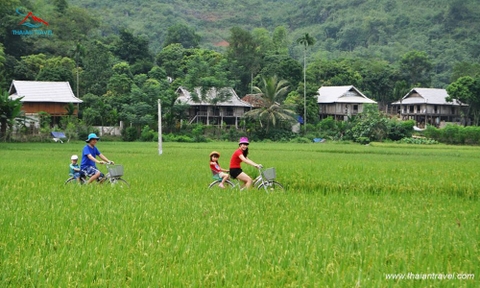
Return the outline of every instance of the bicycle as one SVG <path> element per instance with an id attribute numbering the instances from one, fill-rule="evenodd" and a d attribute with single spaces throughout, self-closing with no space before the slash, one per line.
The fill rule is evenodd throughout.
<path id="1" fill-rule="evenodd" d="M 130 185 L 127 181 L 122 178 L 124 170 L 123 165 L 107 163 L 106 165 L 108 173 L 106 173 L 102 179 L 98 180 L 99 184 L 103 184 L 104 182 L 108 182 L 113 186 L 126 187 L 130 187 Z M 75 185 L 77 181 L 74 177 L 70 176 L 64 183 L 65 185 L 74 183 Z M 80 184 L 86 184 L 88 180 L 88 176 L 84 176 L 80 177 Z"/>
<path id="2" fill-rule="evenodd" d="M 282 184 L 275 180 L 276 174 L 275 168 L 271 168 L 263 169 L 263 167 L 258 167 L 259 174 L 253 181 L 253 186 L 259 190 L 264 189 L 266 193 L 284 192 L 285 190 Z M 241 190 L 239 181 L 234 182 L 231 180 L 226 180 L 224 183 L 225 187 L 229 187 L 231 189 L 237 188 Z M 223 181 L 217 179 L 209 184 L 208 189 L 219 188 L 219 184 Z"/>

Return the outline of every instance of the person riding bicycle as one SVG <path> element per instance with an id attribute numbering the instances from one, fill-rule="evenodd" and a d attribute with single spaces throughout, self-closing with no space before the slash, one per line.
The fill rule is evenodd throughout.
<path id="1" fill-rule="evenodd" d="M 251 187 L 253 181 L 251 177 L 244 172 L 241 168 L 241 163 L 243 162 L 255 167 L 258 168 L 262 167 L 262 165 L 256 163 L 248 158 L 248 149 L 249 141 L 247 137 L 241 137 L 239 141 L 239 147 L 233 154 L 231 158 L 230 165 L 230 175 L 233 179 L 237 179 L 243 182 L 242 189 L 246 187 L 247 189 Z"/>
<path id="2" fill-rule="evenodd" d="M 82 171 L 84 171 L 86 175 L 90 177 L 87 183 L 88 185 L 95 180 L 100 181 L 104 178 L 104 174 L 99 171 L 96 167 L 96 163 L 101 164 L 110 163 L 114 164 L 114 162 L 110 160 L 101 153 L 96 146 L 95 146 L 100 138 L 94 133 L 88 135 L 87 141 L 85 140 L 87 144 L 83 149 L 82 154 L 81 167 Z M 97 155 L 104 161 L 96 160 Z"/>
<path id="3" fill-rule="evenodd" d="M 221 180 L 221 182 L 218 186 L 222 188 L 226 188 L 224 186 L 225 181 L 229 178 L 229 174 L 224 172 L 228 172 L 230 171 L 222 168 L 221 168 L 218 162 L 219 156 L 220 158 L 220 153 L 216 151 L 212 151 L 209 156 L 210 156 L 210 168 L 212 172 L 214 180 Z"/>
<path id="4" fill-rule="evenodd" d="M 81 178 L 85 176 L 85 174 L 81 169 L 79 164 L 78 163 L 78 156 L 76 155 L 72 155 L 71 158 L 71 162 L 69 166 L 69 175 L 77 180 L 78 183 L 80 183 Z"/>

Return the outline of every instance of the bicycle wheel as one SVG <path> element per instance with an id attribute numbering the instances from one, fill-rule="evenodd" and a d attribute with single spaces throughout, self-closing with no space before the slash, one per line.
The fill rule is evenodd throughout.
<path id="1" fill-rule="evenodd" d="M 264 190 L 268 193 L 281 193 L 285 192 L 284 186 L 279 183 L 279 182 L 272 180 L 271 181 L 267 181 L 260 184 L 258 187 L 259 190 Z"/>
<path id="2" fill-rule="evenodd" d="M 84 178 L 80 178 L 80 183 L 78 183 L 76 179 L 73 177 L 71 177 L 67 179 L 64 183 L 65 185 L 78 184 L 84 184 L 86 183 L 86 179 Z"/>
<path id="3" fill-rule="evenodd" d="M 216 180 L 209 184 L 208 189 L 222 189 L 219 185 L 221 182 L 221 180 Z M 226 188 L 230 188 L 230 189 L 234 188 L 235 184 L 229 180 L 226 180 L 224 184 L 225 189 Z"/>
<path id="4" fill-rule="evenodd" d="M 111 185 L 114 186 L 122 188 L 129 188 L 130 185 L 129 184 L 127 181 L 121 178 L 111 178 L 110 181 Z"/>

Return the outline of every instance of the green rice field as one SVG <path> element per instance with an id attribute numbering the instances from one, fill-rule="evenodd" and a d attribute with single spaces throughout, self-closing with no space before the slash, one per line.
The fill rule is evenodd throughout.
<path id="1" fill-rule="evenodd" d="M 161 156 L 156 143 L 99 142 L 97 148 L 110 159 L 125 166 L 124 179 L 130 183 L 130 188 L 102 185 L 65 185 L 71 154 L 80 154 L 85 143 L 0 143 L 0 287 L 480 287 L 480 147 L 434 145 L 425 146 L 373 143 L 369 145 L 326 143 L 319 144 L 251 143 L 249 158 L 268 167 L 276 167 L 277 178 L 286 188 L 285 194 L 268 194 L 261 190 L 208 190 L 207 186 L 212 180 L 208 155 L 213 150 L 220 151 L 220 165 L 227 169 L 230 156 L 238 145 L 232 142 L 192 143 L 164 143 Z M 244 166 L 244 171 L 253 176 L 257 173 L 254 167 Z"/>

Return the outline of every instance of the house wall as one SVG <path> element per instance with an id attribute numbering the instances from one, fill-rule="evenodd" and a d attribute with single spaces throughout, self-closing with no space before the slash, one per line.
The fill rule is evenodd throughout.
<path id="1" fill-rule="evenodd" d="M 235 107 L 227 106 L 229 107 L 209 106 L 192 106 L 188 111 L 189 115 L 189 123 L 202 123 L 206 125 L 223 125 L 223 124 L 235 126 L 237 129 L 241 117 L 248 111 L 250 110 L 250 108 L 242 107 Z"/>
<path id="2" fill-rule="evenodd" d="M 53 116 L 58 116 L 67 115 L 67 112 L 65 108 L 68 105 L 65 103 L 53 103 L 31 102 L 25 102 L 23 103 L 22 104 L 22 110 L 26 113 L 37 113 L 41 111 L 47 112 L 48 113 Z M 78 113 L 78 105 L 77 103 L 77 108 L 74 113 L 76 116 Z"/>
<path id="3" fill-rule="evenodd" d="M 326 117 L 327 116 L 345 116 L 358 114 L 363 112 L 363 104 L 355 103 L 333 103 L 329 104 L 319 104 L 319 110 L 320 118 L 322 119 Z"/>
<path id="4" fill-rule="evenodd" d="M 426 114 L 444 116 L 458 116 L 460 113 L 460 107 L 451 105 L 445 105 L 423 104 L 406 104 L 400 106 L 401 112 L 403 114 Z"/>
<path id="5" fill-rule="evenodd" d="M 246 111 L 246 108 L 242 107 L 225 107 L 199 106 L 194 106 L 190 108 L 189 109 L 189 117 L 200 116 L 219 117 L 219 116 L 228 117 L 242 117 L 248 109 Z"/>
<path id="6" fill-rule="evenodd" d="M 442 122 L 449 122 L 462 123 L 466 119 L 462 119 L 461 116 L 462 107 L 451 105 L 438 105 L 432 104 L 425 103 L 421 104 L 410 104 L 394 105 L 394 111 L 398 112 L 403 120 L 415 120 L 418 127 L 424 128 L 426 124 L 433 125 L 439 127 Z"/>

